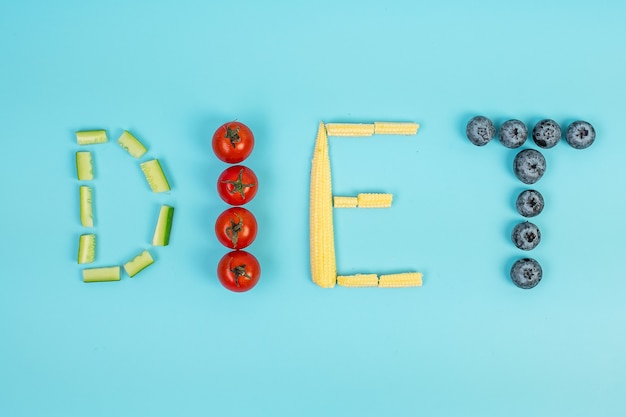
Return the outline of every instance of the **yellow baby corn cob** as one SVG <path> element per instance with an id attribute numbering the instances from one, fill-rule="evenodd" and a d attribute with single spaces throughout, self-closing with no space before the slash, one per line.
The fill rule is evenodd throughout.
<path id="1" fill-rule="evenodd" d="M 409 287 L 422 286 L 422 278 L 423 274 L 418 272 L 410 272 L 406 273 L 402 273 L 385 275 L 380 275 L 378 286 L 381 288 L 392 288 Z"/>
<path id="2" fill-rule="evenodd" d="M 335 196 L 333 198 L 335 208 L 356 208 L 358 204 L 358 200 L 357 197 Z"/>
<path id="3" fill-rule="evenodd" d="M 358 203 L 358 208 L 386 208 L 391 207 L 392 203 L 393 195 L 384 193 L 361 193 L 357 195 Z"/>
<path id="4" fill-rule="evenodd" d="M 419 128 L 419 124 L 412 122 L 401 123 L 391 122 L 374 122 L 374 134 L 399 135 L 416 135 Z"/>
<path id="5" fill-rule="evenodd" d="M 324 288 L 331 288 L 335 286 L 337 277 L 334 242 L 331 175 L 327 133 L 324 124 L 320 122 L 313 156 L 310 186 L 310 242 L 311 272 L 313 282 Z"/>
<path id="6" fill-rule="evenodd" d="M 343 123 L 327 123 L 326 126 L 327 136 L 372 136 L 374 133 L 374 124 Z"/>
<path id="7" fill-rule="evenodd" d="M 355 274 L 357 275 L 345 276 L 337 276 L 337 284 L 344 287 L 378 287 L 378 278 L 376 274 Z"/>

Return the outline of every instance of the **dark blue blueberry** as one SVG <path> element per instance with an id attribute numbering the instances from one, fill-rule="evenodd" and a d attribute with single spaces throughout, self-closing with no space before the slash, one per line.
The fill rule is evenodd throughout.
<path id="1" fill-rule="evenodd" d="M 541 234 L 537 226 L 531 222 L 525 221 L 527 222 L 520 223 L 513 229 L 511 237 L 513 242 L 517 248 L 528 251 L 534 249 L 540 242 L 541 238 Z"/>
<path id="2" fill-rule="evenodd" d="M 489 119 L 483 116 L 476 116 L 469 121 L 466 128 L 466 134 L 469 140 L 476 146 L 485 146 L 490 140 L 494 138 L 496 131 L 493 122 Z"/>
<path id="3" fill-rule="evenodd" d="M 566 140 L 573 148 L 578 149 L 584 149 L 590 146 L 594 142 L 596 135 L 595 130 L 591 124 L 587 122 L 583 121 L 575 121 L 568 126 L 566 133 Z"/>
<path id="4" fill-rule="evenodd" d="M 528 130 L 525 124 L 518 120 L 512 119 L 514 120 L 509 120 L 503 123 L 499 130 L 498 134 L 500 142 L 507 148 L 518 148 L 524 144 L 528 136 Z"/>
<path id="5" fill-rule="evenodd" d="M 527 217 L 533 217 L 539 215 L 542 211 L 544 207 L 544 199 L 541 193 L 535 190 L 524 190 L 518 197 L 516 201 L 516 206 L 517 210 L 522 216 Z"/>
<path id="6" fill-rule="evenodd" d="M 536 182 L 544 175 L 546 168 L 546 160 L 540 152 L 532 149 L 526 149 L 517 154 L 514 160 L 513 167 L 516 177 L 525 184 L 532 184 Z"/>
<path id="7" fill-rule="evenodd" d="M 561 138 L 562 134 L 561 129 L 558 123 L 553 120 L 549 119 L 540 120 L 534 127 L 532 134 L 534 142 L 540 147 L 548 149 L 554 147 L 558 143 Z"/>
<path id="8" fill-rule="evenodd" d="M 513 265 L 510 272 L 510 276 L 514 284 L 518 287 L 524 289 L 529 289 L 534 287 L 542 280 L 542 269 L 539 263 L 535 259 L 529 258 L 524 258 L 516 261 Z"/>

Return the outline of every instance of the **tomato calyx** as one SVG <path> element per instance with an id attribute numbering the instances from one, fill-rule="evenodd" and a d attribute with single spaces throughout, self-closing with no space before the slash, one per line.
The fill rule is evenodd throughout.
<path id="1" fill-rule="evenodd" d="M 230 226 L 225 229 L 226 235 L 230 238 L 234 248 L 238 247 L 237 246 L 239 234 L 243 229 L 244 224 L 243 220 L 239 214 L 236 214 L 239 222 L 235 222 L 231 217 L 230 222 Z"/>
<path id="2" fill-rule="evenodd" d="M 239 277 L 243 277 L 249 280 L 252 280 L 252 278 L 246 271 L 246 265 L 244 264 L 239 265 L 234 267 L 234 268 L 231 267 L 232 259 L 229 259 L 228 269 L 234 274 L 234 281 L 236 286 L 240 288 Z"/>
<path id="3" fill-rule="evenodd" d="M 238 126 L 234 129 L 233 129 L 229 126 L 227 126 L 227 132 L 226 130 L 225 138 L 229 140 L 234 150 L 236 148 L 236 144 L 240 142 L 241 138 L 239 134 L 240 127 Z"/>
<path id="4" fill-rule="evenodd" d="M 230 194 L 239 193 L 242 198 L 245 199 L 245 195 L 244 190 L 249 187 L 253 187 L 257 185 L 256 183 L 243 183 L 242 177 L 244 169 L 242 168 L 239 172 L 237 180 L 223 180 L 222 183 L 234 185 L 232 190 L 228 190 Z"/>

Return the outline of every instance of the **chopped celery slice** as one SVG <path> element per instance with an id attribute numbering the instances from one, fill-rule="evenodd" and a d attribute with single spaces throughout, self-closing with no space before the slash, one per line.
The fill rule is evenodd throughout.
<path id="1" fill-rule="evenodd" d="M 140 164 L 142 170 L 153 192 L 158 193 L 168 191 L 170 191 L 170 187 L 168 182 L 164 174 L 160 164 L 158 160 L 154 159 Z"/>
<path id="2" fill-rule="evenodd" d="M 167 246 L 169 243 L 170 234 L 172 225 L 174 211 L 174 207 L 162 205 L 160 211 L 152 242 L 152 246 Z"/>
<path id="3" fill-rule="evenodd" d="M 83 276 L 83 282 L 98 282 L 119 281 L 121 277 L 120 268 L 118 265 L 113 267 L 106 267 L 86 269 L 82 270 Z"/>
<path id="4" fill-rule="evenodd" d="M 82 226 L 87 227 L 94 227 L 93 219 L 92 198 L 92 191 L 91 187 L 87 186 L 80 186 L 80 217 Z"/>
<path id="5" fill-rule="evenodd" d="M 82 234 L 79 239 L 78 260 L 78 264 L 83 264 L 95 262 L 96 238 L 95 234 Z"/>
<path id="6" fill-rule="evenodd" d="M 87 151 L 80 151 L 76 153 L 76 162 L 77 174 L 78 180 L 93 180 L 94 178 L 93 161 L 91 152 Z"/>
<path id="7" fill-rule="evenodd" d="M 141 271 L 149 266 L 154 263 L 154 261 L 149 251 L 146 250 L 131 260 L 124 264 L 124 268 L 126 272 L 131 278 Z"/>
<path id="8" fill-rule="evenodd" d="M 107 142 L 107 135 L 106 130 L 95 130 L 91 131 L 80 131 L 76 132 L 77 141 L 79 145 L 85 145 L 105 143 Z"/>
<path id="9" fill-rule="evenodd" d="M 124 131 L 118 140 L 118 144 L 132 156 L 135 158 L 139 158 L 147 152 L 147 148 L 133 135 L 129 131 Z"/>

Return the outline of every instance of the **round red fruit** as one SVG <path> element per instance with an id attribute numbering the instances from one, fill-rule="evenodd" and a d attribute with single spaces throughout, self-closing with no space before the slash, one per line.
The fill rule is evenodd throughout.
<path id="1" fill-rule="evenodd" d="M 215 225 L 215 232 L 218 239 L 224 246 L 233 249 L 243 249 L 250 245 L 256 237 L 257 233 L 257 223 L 255 218 L 250 211 L 242 207 L 233 207 L 224 211 L 217 219 Z"/>
<path id="2" fill-rule="evenodd" d="M 223 286 L 227 289 L 236 292 L 244 292 L 253 288 L 258 282 L 261 273 L 260 266 L 256 258 L 251 254 L 245 251 L 237 250 L 228 253 L 219 261 L 217 271 L 218 278 Z"/>
<path id="3" fill-rule="evenodd" d="M 235 121 L 220 126 L 215 132 L 213 136 L 212 143 L 213 150 L 216 156 L 224 162 L 232 164 L 239 163 L 246 159 L 252 152 L 254 145 L 254 137 L 252 132 L 245 124 Z"/>
<path id="4" fill-rule="evenodd" d="M 253 199 L 257 192 L 258 186 L 258 181 L 256 175 L 250 168 L 240 165 L 236 165 L 228 168 L 223 171 L 218 178 L 217 185 L 218 194 L 228 205 L 239 206 L 244 205 Z"/>

